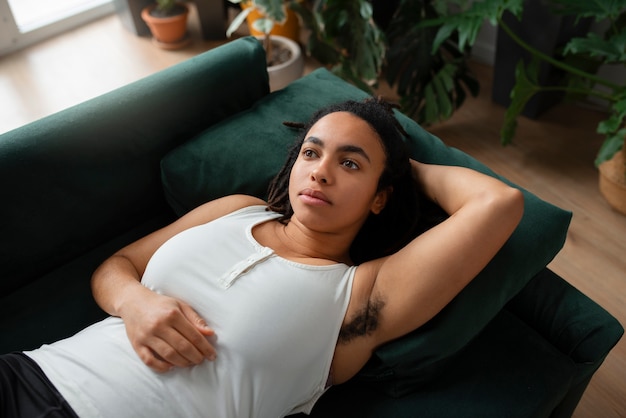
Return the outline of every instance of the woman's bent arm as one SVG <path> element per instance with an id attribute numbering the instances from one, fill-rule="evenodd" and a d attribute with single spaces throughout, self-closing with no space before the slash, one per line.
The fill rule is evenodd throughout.
<path id="1" fill-rule="evenodd" d="M 121 249 L 103 263 L 92 275 L 92 289 L 94 297 L 99 306 L 109 314 L 123 318 L 130 342 L 144 363 L 158 371 L 166 371 L 175 366 L 183 367 L 199 363 L 206 359 L 214 359 L 216 352 L 205 337 L 213 334 L 204 321 L 190 306 L 181 301 L 155 293 L 142 285 L 140 281 L 150 258 L 163 243 L 175 235 L 194 226 L 209 222 L 243 207 L 266 203 L 251 196 L 236 195 L 212 201 L 195 209 L 171 224 Z"/>
<path id="2" fill-rule="evenodd" d="M 365 363 L 378 346 L 415 330 L 433 317 L 442 309 L 487 265 L 513 232 L 520 220 L 523 212 L 523 195 L 519 190 L 512 188 L 496 179 L 465 168 L 429 165 L 412 162 L 415 177 L 425 193 L 451 215 L 448 219 L 417 237 L 399 252 L 386 258 L 372 261 L 359 266 L 355 275 L 352 300 L 343 324 L 350 323 L 359 313 L 374 307 L 376 319 L 362 337 L 338 342 L 333 365 L 335 382 L 340 383 L 352 377 Z"/>
<path id="3" fill-rule="evenodd" d="M 380 265 L 373 290 L 373 296 L 386 300 L 380 335 L 381 341 L 387 341 L 414 330 L 432 318 L 460 292 L 488 263 L 505 243 L 517 226 L 523 214 L 523 196 L 521 192 L 492 177 L 465 168 L 428 165 L 412 161 L 414 173 L 423 190 L 450 215 L 448 219 L 418 237 L 400 251 L 388 258 Z"/>

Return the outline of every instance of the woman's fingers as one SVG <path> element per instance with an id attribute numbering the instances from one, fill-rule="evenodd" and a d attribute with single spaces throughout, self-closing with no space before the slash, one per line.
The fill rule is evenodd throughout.
<path id="1" fill-rule="evenodd" d="M 203 357 L 211 361 L 215 359 L 217 354 L 215 349 L 207 337 L 212 337 L 216 334 L 207 324 L 206 322 L 195 310 L 185 303 L 181 303 L 181 309 L 183 314 L 187 320 L 178 331 L 201 353 Z"/>
<path id="2" fill-rule="evenodd" d="M 165 360 L 154 352 L 154 351 L 147 346 L 140 347 L 135 347 L 135 350 L 139 356 L 143 363 L 155 371 L 162 373 L 171 370 L 174 366 L 173 364 Z"/>
<path id="3" fill-rule="evenodd" d="M 144 363 L 156 371 L 163 372 L 175 367 L 187 367 L 202 363 L 205 359 L 213 361 L 216 357 L 216 350 L 207 338 L 215 334 L 207 325 L 205 321 L 188 305 L 177 300 L 159 295 L 154 303 L 149 305 L 149 309 L 144 308 L 140 309 L 134 314 L 125 319 L 128 334 L 132 345 Z"/>

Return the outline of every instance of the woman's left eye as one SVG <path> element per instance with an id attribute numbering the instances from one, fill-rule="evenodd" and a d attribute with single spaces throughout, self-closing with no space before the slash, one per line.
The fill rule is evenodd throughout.
<path id="1" fill-rule="evenodd" d="M 358 169 L 359 167 L 357 163 L 351 160 L 347 160 L 343 161 L 342 165 L 350 169 Z"/>

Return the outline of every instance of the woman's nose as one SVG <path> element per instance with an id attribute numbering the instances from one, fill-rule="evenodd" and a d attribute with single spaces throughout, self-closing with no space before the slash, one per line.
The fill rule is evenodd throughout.
<path id="1" fill-rule="evenodd" d="M 311 175 L 311 179 L 314 181 L 324 184 L 328 184 L 329 182 L 329 178 L 328 171 L 326 168 L 324 163 L 321 163 L 318 165 L 312 170 Z"/>

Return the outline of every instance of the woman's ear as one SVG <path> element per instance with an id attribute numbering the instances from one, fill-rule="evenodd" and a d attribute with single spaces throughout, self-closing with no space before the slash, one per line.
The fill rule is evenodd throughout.
<path id="1" fill-rule="evenodd" d="M 393 192 L 393 187 L 390 186 L 378 192 L 375 197 L 373 203 L 371 207 L 371 211 L 376 215 L 380 214 L 380 213 L 385 207 L 390 197 Z"/>

